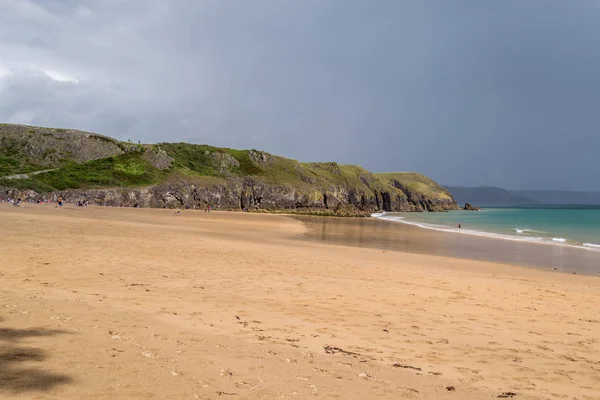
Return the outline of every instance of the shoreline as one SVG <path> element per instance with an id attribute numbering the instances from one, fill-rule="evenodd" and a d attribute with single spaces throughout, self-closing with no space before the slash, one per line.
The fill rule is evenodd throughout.
<path id="1" fill-rule="evenodd" d="M 374 213 L 370 217 L 381 220 L 409 225 L 416 226 L 422 229 L 430 230 L 439 232 L 469 235 L 481 237 L 519 242 L 533 244 L 538 244 L 567 247 L 577 249 L 600 252 L 600 245 L 591 243 L 582 243 L 582 245 L 578 245 L 567 243 L 568 239 L 560 238 L 553 238 L 552 241 L 548 240 L 534 240 L 535 238 L 520 237 L 516 235 L 510 235 L 480 230 L 466 229 L 459 229 L 441 226 L 431 226 L 424 222 L 406 220 L 400 216 L 397 219 L 383 218 L 388 213 L 384 212 L 382 213 Z"/>
<path id="2" fill-rule="evenodd" d="M 310 232 L 302 236 L 301 240 L 315 241 L 338 245 L 392 250 L 414 254 L 430 254 L 466 260 L 506 264 L 520 267 L 557 273 L 579 274 L 595 277 L 600 276 L 600 252 L 578 247 L 559 244 L 555 245 L 546 243 L 512 240 L 497 240 L 503 238 L 468 234 L 461 232 L 450 232 L 428 229 L 416 224 L 377 218 L 355 219 L 361 228 L 346 229 L 353 225 L 352 219 L 329 219 L 317 217 L 289 215 L 290 217 L 306 223 L 310 228 Z M 453 233 L 464 233 L 458 236 Z"/>

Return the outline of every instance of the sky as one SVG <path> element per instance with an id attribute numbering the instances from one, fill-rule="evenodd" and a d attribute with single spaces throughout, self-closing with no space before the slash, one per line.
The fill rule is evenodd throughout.
<path id="1" fill-rule="evenodd" d="M 446 185 L 498 186 L 510 189 L 600 190 L 600 0 L 585 0 L 185 0 L 0 0 L 0 121 L 41 126 L 74 128 L 142 142 L 182 141 L 237 148 L 253 148 L 304 161 L 330 161 L 359 164 L 372 171 L 419 171 Z"/>

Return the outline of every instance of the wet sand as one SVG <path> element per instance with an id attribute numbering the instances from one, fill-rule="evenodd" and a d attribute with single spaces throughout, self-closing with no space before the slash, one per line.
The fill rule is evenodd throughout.
<path id="1" fill-rule="evenodd" d="M 543 244 L 514 241 L 496 238 L 479 237 L 474 235 L 434 231 L 407 224 L 370 218 L 340 218 L 297 216 L 307 227 L 308 231 L 299 237 L 304 240 L 347 246 L 361 247 L 433 255 L 533 267 L 540 269 L 561 272 L 600 276 L 600 251 L 591 250 L 551 244 Z"/>
<path id="2" fill-rule="evenodd" d="M 184 211 L 181 216 L 165 210 L 36 206 L 13 207 L 0 203 L 0 399 L 308 399 L 480 399 L 517 394 L 518 399 L 557 398 L 600 399 L 600 311 L 597 306 L 600 293 L 600 279 L 485 262 L 368 248 L 344 247 L 297 238 L 310 232 L 299 220 L 279 216 L 238 213 L 211 213 Z"/>

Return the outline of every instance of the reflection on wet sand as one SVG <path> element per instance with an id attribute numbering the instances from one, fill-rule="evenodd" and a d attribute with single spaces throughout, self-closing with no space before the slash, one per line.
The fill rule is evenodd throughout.
<path id="1" fill-rule="evenodd" d="M 408 252 L 513 264 L 573 273 L 595 275 L 600 274 L 600 252 L 557 245 L 540 244 L 479 237 L 466 234 L 439 232 L 405 224 L 368 218 L 341 218 L 297 216 L 308 228 L 308 232 L 301 236 L 302 240 L 318 241 L 347 246 L 375 248 L 384 250 Z"/>

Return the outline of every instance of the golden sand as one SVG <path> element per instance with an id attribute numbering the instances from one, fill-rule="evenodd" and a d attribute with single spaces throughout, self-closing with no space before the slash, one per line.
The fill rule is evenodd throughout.
<path id="1" fill-rule="evenodd" d="M 298 241 L 294 237 L 307 229 L 301 222 L 281 216 L 235 213 L 175 212 L 168 210 L 57 207 L 25 204 L 22 208 L 0 204 L 0 399 L 483 399 L 516 393 L 516 399 L 551 398 L 600 399 L 600 279 L 473 261 Z"/>

